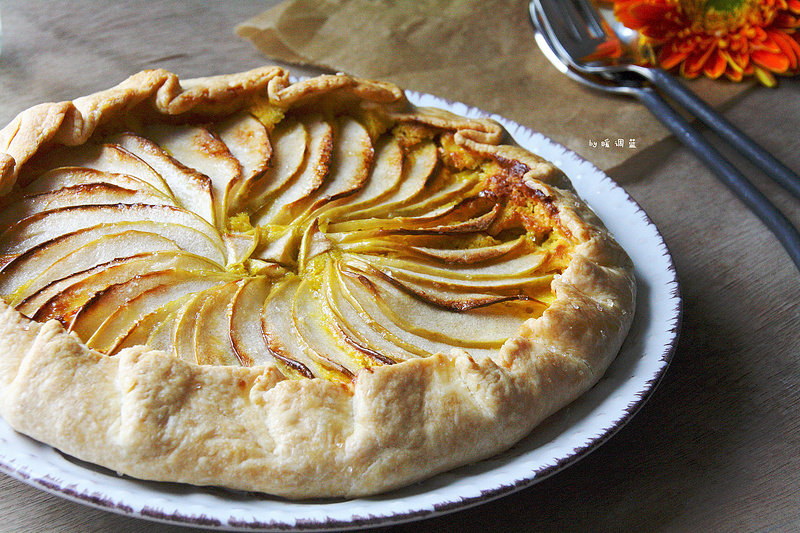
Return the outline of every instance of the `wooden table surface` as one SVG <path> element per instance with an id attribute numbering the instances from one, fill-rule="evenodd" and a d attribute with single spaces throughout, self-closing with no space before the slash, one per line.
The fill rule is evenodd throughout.
<path id="1" fill-rule="evenodd" d="M 416 523 L 389 527 L 385 531 L 800 531 L 800 275 L 771 235 L 688 151 L 669 141 L 655 155 L 612 170 L 611 175 L 640 203 L 660 229 L 674 257 L 684 299 L 683 330 L 672 365 L 651 399 L 633 420 L 605 444 L 577 464 L 529 488 L 484 505 Z M 105 88 L 142 68 L 163 67 L 187 77 L 246 70 L 268 62 L 250 44 L 233 35 L 232 27 L 276 2 L 46 2 L 0 1 L 2 21 L 2 54 L 0 58 L 0 123 L 5 124 L 22 109 L 41 102 L 69 99 Z M 0 532 L 9 531 L 184 531 L 180 526 L 157 524 L 92 508 L 42 492 L 8 476 L 0 475 Z M 756 89 L 726 111 L 726 116 L 800 173 L 800 79 L 785 79 L 776 90 Z M 741 167 L 800 226 L 800 204 L 746 165 Z"/>

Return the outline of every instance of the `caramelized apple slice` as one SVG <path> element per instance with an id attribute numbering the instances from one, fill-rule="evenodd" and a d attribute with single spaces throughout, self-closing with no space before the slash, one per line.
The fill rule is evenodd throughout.
<path id="1" fill-rule="evenodd" d="M 19 221 L 0 234 L 0 247 L 12 253 L 22 253 L 33 247 L 63 235 L 94 226 L 146 221 L 182 226 L 195 230 L 197 244 L 208 243 L 220 253 L 209 258 L 221 257 L 224 263 L 225 247 L 218 232 L 203 219 L 192 213 L 173 206 L 158 206 L 143 204 L 116 204 L 96 206 L 76 206 L 41 212 Z"/>
<path id="2" fill-rule="evenodd" d="M 453 266 L 446 268 L 427 262 L 373 255 L 363 255 L 359 258 L 387 273 L 410 279 L 428 280 L 429 282 L 462 286 L 470 286 L 499 287 L 537 282 L 548 272 L 539 273 L 541 269 L 546 269 L 547 254 L 542 252 L 523 255 L 498 262 L 486 262 L 477 266 Z"/>
<path id="3" fill-rule="evenodd" d="M 460 248 L 434 248 L 427 246 L 419 246 L 411 243 L 407 246 L 401 247 L 401 252 L 408 250 L 413 256 L 445 263 L 452 267 L 461 269 L 460 265 L 470 265 L 498 260 L 504 264 L 515 260 L 529 248 L 528 236 L 524 235 L 513 240 L 487 246 Z M 532 260 L 524 259 L 525 263 L 536 265 L 529 268 L 536 268 L 540 263 L 541 254 L 534 254 Z M 519 268 L 515 265 L 509 268 L 514 272 Z M 482 271 L 484 266 L 474 268 Z M 525 268 L 530 267 L 523 267 L 522 273 L 526 272 Z M 494 275 L 487 271 L 486 275 Z M 469 269 L 463 269 L 464 273 Z"/>
<path id="4" fill-rule="evenodd" d="M 417 217 L 431 217 L 443 215 L 455 208 L 460 208 L 460 204 L 479 195 L 481 191 L 479 187 L 480 181 L 472 175 L 468 175 L 465 179 L 444 183 L 441 188 L 426 189 L 427 194 L 414 198 L 404 205 L 398 206 L 388 214 L 389 218 L 404 217 L 410 218 Z"/>
<path id="5" fill-rule="evenodd" d="M 81 229 L 42 243 L 27 250 L 5 265 L 0 271 L 3 275 L 0 279 L 0 294 L 10 294 L 24 286 L 25 295 L 15 294 L 12 300 L 15 304 L 44 286 L 40 284 L 42 280 L 47 279 L 47 283 L 119 257 L 124 257 L 146 252 L 165 250 L 183 250 L 187 253 L 203 257 L 218 265 L 225 262 L 214 245 L 202 234 L 186 226 L 144 221 L 94 226 Z M 46 269 L 50 271 L 51 278 L 37 279 Z M 95 249 L 104 245 L 107 241 L 112 247 L 104 251 Z M 111 241 L 98 240 L 113 235 L 122 235 Z M 94 247 L 82 248 L 97 240 Z M 68 257 L 73 258 L 66 262 L 61 260 Z M 72 254 L 83 248 L 79 255 Z"/>
<path id="6" fill-rule="evenodd" d="M 169 187 L 159 174 L 145 162 L 120 146 L 113 144 L 85 144 L 79 146 L 58 148 L 37 158 L 24 167 L 19 178 L 20 186 L 25 187 L 47 171 L 61 167 L 82 167 L 112 173 L 129 175 L 143 181 L 166 195 L 172 197 L 172 193 Z"/>
<path id="7" fill-rule="evenodd" d="M 161 350 L 172 356 L 177 357 L 175 342 L 177 325 L 184 309 L 197 295 L 191 294 L 174 302 L 176 309 L 168 313 L 160 323 L 155 324 L 152 329 L 143 331 L 143 333 L 147 333 L 146 340 L 142 343 L 152 349 L 157 350 Z M 172 301 L 169 305 L 173 305 Z M 135 331 L 132 335 L 136 335 Z M 124 346 L 120 346 L 120 350 Z"/>
<path id="8" fill-rule="evenodd" d="M 225 228 L 226 206 L 229 200 L 231 184 L 237 182 L 241 177 L 241 167 L 222 140 L 204 127 L 184 125 L 179 126 L 162 124 L 146 127 L 145 135 L 168 152 L 183 165 L 196 170 L 210 178 L 215 209 L 216 227 Z"/>
<path id="9" fill-rule="evenodd" d="M 319 285 L 319 280 L 312 281 L 304 280 L 299 284 L 293 296 L 291 307 L 291 322 L 298 342 L 303 351 L 316 361 L 321 368 L 332 369 L 350 380 L 361 367 L 365 366 L 364 355 L 347 345 L 337 342 L 337 338 L 329 333 L 334 324 L 326 321 L 326 317 L 319 304 L 324 300 L 324 295 L 320 294 L 319 287 L 314 291 L 314 285 Z"/>
<path id="10" fill-rule="evenodd" d="M 267 203 L 269 198 L 280 190 L 297 174 L 306 156 L 308 137 L 306 129 L 303 124 L 291 119 L 287 119 L 277 125 L 270 136 L 273 152 L 269 167 L 264 173 L 244 180 L 236 195 L 231 208 L 232 212 L 259 208 Z"/>
<path id="11" fill-rule="evenodd" d="M 327 226 L 328 221 L 335 220 L 339 217 L 374 205 L 381 202 L 400 186 L 402 176 L 403 160 L 403 152 L 397 140 L 392 137 L 386 141 L 379 144 L 376 149 L 375 161 L 366 185 L 360 189 L 354 194 L 335 205 L 331 205 L 324 213 L 320 214 L 321 224 Z"/>
<path id="12" fill-rule="evenodd" d="M 95 238 L 85 243 L 85 236 L 81 231 L 36 249 L 29 255 L 20 256 L 5 267 L 2 282 L 2 291 L 7 292 L 7 298 L 11 305 L 16 305 L 51 282 L 115 259 L 128 256 L 138 252 L 176 251 L 180 248 L 172 241 L 157 234 L 132 230 L 107 235 L 97 236 L 96 231 L 88 236 Z"/>
<path id="13" fill-rule="evenodd" d="M 252 180 L 264 173 L 268 167 L 272 149 L 266 128 L 261 122 L 248 113 L 239 113 L 220 123 L 216 124 L 214 130 L 228 148 L 235 159 L 239 162 L 241 169 L 241 175 L 229 184 L 226 203 L 229 215 L 235 214 L 235 199 L 244 183 Z"/>
<path id="14" fill-rule="evenodd" d="M 291 276 L 273 286 L 264 304 L 261 315 L 261 326 L 263 335 L 269 350 L 279 368 L 285 375 L 299 377 L 334 377 L 339 381 L 348 379 L 333 370 L 322 367 L 310 356 L 298 340 L 298 335 L 293 325 L 292 308 L 293 297 L 301 282 L 299 278 Z"/>
<path id="15" fill-rule="evenodd" d="M 0 227 L 7 227 L 13 223 L 39 212 L 73 206 L 126 204 L 175 205 L 171 199 L 162 194 L 152 194 L 144 191 L 124 188 L 114 185 L 99 183 L 92 184 L 82 184 L 64 188 L 55 191 L 24 197 L 6 206 L 0 214 Z"/>
<path id="16" fill-rule="evenodd" d="M 436 145 L 427 142 L 419 148 L 409 153 L 404 161 L 403 178 L 399 186 L 389 195 L 382 199 L 381 204 L 340 214 L 338 221 L 345 221 L 359 219 L 371 219 L 390 213 L 404 205 L 422 192 L 437 166 L 438 161 Z"/>
<path id="17" fill-rule="evenodd" d="M 118 258 L 85 270 L 67 276 L 51 282 L 24 299 L 15 306 L 17 310 L 29 317 L 33 317 L 35 313 L 51 299 L 56 297 L 59 293 L 68 289 L 71 285 L 103 271 L 107 269 L 111 269 L 122 263 L 129 261 L 135 261 L 141 259 L 148 260 L 160 252 L 150 252 L 138 254 L 128 257 Z"/>
<path id="18" fill-rule="evenodd" d="M 152 185 L 140 179 L 133 176 L 83 167 L 59 167 L 46 172 L 20 190 L 22 194 L 27 196 L 56 191 L 60 189 L 81 185 L 106 184 L 128 189 L 163 195 L 164 198 L 171 198 Z"/>
<path id="19" fill-rule="evenodd" d="M 309 136 L 308 150 L 301 169 L 297 175 L 288 183 L 279 192 L 269 204 L 259 211 L 251 218 L 253 225 L 258 226 L 269 224 L 276 218 L 285 219 L 289 214 L 292 205 L 309 197 L 321 187 L 328 172 L 333 148 L 333 129 L 330 123 L 318 116 L 313 116 L 306 119 L 304 124 Z"/>
<path id="20" fill-rule="evenodd" d="M 356 312 L 368 325 L 373 333 L 381 336 L 401 349 L 422 357 L 437 353 L 449 353 L 453 345 L 424 337 L 403 329 L 399 327 L 385 315 L 377 304 L 372 282 L 362 274 L 345 269 L 337 263 L 336 290 L 340 291 L 341 296 L 354 308 Z"/>
<path id="21" fill-rule="evenodd" d="M 394 284 L 378 276 L 368 277 L 368 273 L 361 272 L 349 266 L 342 271 L 352 279 L 357 280 L 363 289 L 373 295 L 369 304 L 361 300 L 362 304 L 371 308 L 370 314 L 374 317 L 379 313 L 386 317 L 401 330 L 433 341 L 464 348 L 498 348 L 509 338 L 514 336 L 524 320 L 534 315 L 536 310 L 532 304 L 517 305 L 509 302 L 502 302 L 491 305 L 476 307 L 463 312 L 454 312 L 428 303 L 414 295 L 400 289 Z"/>
<path id="22" fill-rule="evenodd" d="M 45 290 L 49 287 L 60 288 L 58 292 L 43 302 L 35 312 L 34 318 L 39 321 L 54 318 L 68 323 L 73 314 L 94 295 L 110 286 L 120 284 L 141 275 L 159 271 L 174 270 L 205 272 L 219 272 L 218 266 L 201 257 L 181 252 L 157 252 L 116 260 L 53 282 L 40 291 L 46 295 L 55 289 Z"/>
<path id="23" fill-rule="evenodd" d="M 328 239 L 337 244 L 382 237 L 390 235 L 424 235 L 447 236 L 485 231 L 489 228 L 500 212 L 501 206 L 490 201 L 491 209 L 487 212 L 482 211 L 483 206 L 474 206 L 470 200 L 466 200 L 460 204 L 440 215 L 430 217 L 406 218 L 399 217 L 391 220 L 385 220 L 364 221 L 369 223 L 359 230 L 353 230 L 346 232 L 327 233 Z M 485 202 L 474 202 L 480 204 Z"/>
<path id="24" fill-rule="evenodd" d="M 171 353 L 173 348 L 172 343 L 173 339 L 171 334 L 174 318 L 181 307 L 185 305 L 188 300 L 193 297 L 193 294 L 186 294 L 161 306 L 137 320 L 128 331 L 120 335 L 112 347 L 106 352 L 110 355 L 115 355 L 122 349 L 139 345 L 146 345 L 150 348 L 163 350 Z M 166 330 L 170 332 L 163 336 L 166 342 L 153 341 L 151 345 L 149 341 Z"/>
<path id="25" fill-rule="evenodd" d="M 202 290 L 215 286 L 231 276 L 201 274 L 180 270 L 166 270 L 144 274 L 100 292 L 87 302 L 76 315 L 70 328 L 83 338 L 95 325 L 97 319 L 107 316 L 86 341 L 89 347 L 105 352 L 113 350 L 117 344 L 121 342 L 137 322 L 165 304 Z"/>
<path id="26" fill-rule="evenodd" d="M 171 269 L 144 274 L 107 288 L 97 293 L 81 307 L 74 317 L 70 325 L 70 330 L 75 332 L 82 338 L 90 338 L 94 337 L 96 341 L 116 335 L 115 339 L 119 338 L 119 332 L 126 332 L 139 320 L 165 303 L 193 294 L 202 292 L 233 279 L 228 273 L 203 273 Z"/>
<path id="27" fill-rule="evenodd" d="M 210 297 L 214 287 L 210 287 L 191 295 L 183 306 L 179 309 L 174 318 L 174 324 L 170 330 L 165 330 L 158 334 L 163 337 L 168 333 L 172 336 L 170 340 L 174 356 L 178 358 L 191 363 L 197 363 L 196 356 L 194 349 L 194 332 L 198 314 L 206 299 Z M 148 345 L 156 345 L 156 342 L 163 342 L 167 340 L 159 341 L 154 338 L 152 343 L 148 340 Z"/>
<path id="28" fill-rule="evenodd" d="M 364 313 L 360 313 L 344 294 L 333 262 L 329 261 L 326 267 L 322 288 L 325 297 L 321 304 L 322 312 L 326 314 L 329 323 L 333 325 L 334 331 L 338 330 L 341 340 L 363 354 L 370 359 L 385 363 L 410 359 L 415 357 L 428 355 L 427 353 L 395 337 L 387 330 L 381 328 Z"/>
<path id="29" fill-rule="evenodd" d="M 483 285 L 479 282 L 470 283 L 463 280 L 451 280 L 447 278 L 420 275 L 413 272 L 391 269 L 383 270 L 372 267 L 368 264 L 358 259 L 346 258 L 343 263 L 360 271 L 369 273 L 371 278 L 379 276 L 393 283 L 398 287 L 424 301 L 437 306 L 454 311 L 464 311 L 514 299 L 530 299 L 518 282 L 500 288 Z"/>
<path id="30" fill-rule="evenodd" d="M 336 123 L 333 148 L 329 171 L 322 186 L 311 194 L 284 206 L 270 222 L 283 225 L 290 223 L 302 224 L 305 219 L 317 216 L 329 203 L 358 191 L 367 180 L 374 156 L 374 151 L 369 134 L 361 124 L 352 118 L 341 118 Z"/>
<path id="31" fill-rule="evenodd" d="M 240 363 L 244 366 L 251 366 L 255 364 L 273 363 L 273 358 L 270 354 L 262 333 L 260 320 L 253 317 L 258 317 L 270 291 L 271 281 L 265 277 L 246 278 L 233 298 L 229 324 L 231 344 Z"/>
<path id="32" fill-rule="evenodd" d="M 159 146 L 149 140 L 132 133 L 122 133 L 109 140 L 137 156 L 159 173 L 170 188 L 179 204 L 187 210 L 197 214 L 214 226 L 215 223 L 211 181 L 209 177 L 180 163 L 173 158 Z"/>
<path id="33" fill-rule="evenodd" d="M 233 300 L 242 283 L 240 279 L 219 286 L 210 291 L 197 313 L 194 328 L 194 342 L 195 358 L 198 364 L 211 365 L 230 365 L 239 364 L 239 360 L 231 342 L 230 321 Z"/>

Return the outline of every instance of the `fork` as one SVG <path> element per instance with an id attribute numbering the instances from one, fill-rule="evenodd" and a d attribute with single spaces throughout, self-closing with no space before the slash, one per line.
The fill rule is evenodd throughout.
<path id="1" fill-rule="evenodd" d="M 790 221 L 682 116 L 669 105 L 652 86 L 657 86 L 701 120 L 782 186 L 800 198 L 800 179 L 774 158 L 663 70 L 647 68 L 630 64 L 605 65 L 582 60 L 596 50 L 597 45 L 607 41 L 608 36 L 598 13 L 588 0 L 533 0 L 530 4 L 531 18 L 538 32 L 537 41 L 547 57 L 558 69 L 577 81 L 596 89 L 614 93 L 635 96 L 702 161 L 715 173 L 718 177 L 777 237 L 796 266 L 800 269 L 800 234 Z"/>

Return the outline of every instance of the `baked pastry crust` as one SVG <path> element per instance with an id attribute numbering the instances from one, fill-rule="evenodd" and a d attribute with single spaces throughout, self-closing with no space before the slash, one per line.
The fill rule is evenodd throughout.
<path id="1" fill-rule="evenodd" d="M 631 262 L 590 209 L 572 191 L 565 176 L 548 162 L 520 148 L 504 144 L 503 130 L 492 121 L 465 119 L 446 113 L 412 108 L 396 86 L 338 75 L 291 83 L 285 70 L 270 66 L 239 74 L 181 81 L 173 74 L 162 70 L 140 72 L 112 89 L 67 102 L 38 105 L 22 113 L 0 132 L 0 193 L 8 194 L 37 154 L 55 146 L 77 146 L 119 123 L 169 117 L 215 122 L 260 99 L 283 109 L 319 104 L 375 112 L 396 122 L 419 124 L 452 132 L 455 143 L 468 152 L 496 161 L 505 171 L 513 188 L 539 191 L 573 244 L 568 264 L 550 285 L 554 298 L 541 315 L 524 320 L 516 334 L 489 355 L 474 356 L 461 349 L 360 369 L 348 383 L 318 378 L 287 379 L 274 364 L 247 366 L 198 365 L 143 346 L 126 347 L 112 356 L 93 350 L 56 320 L 38 323 L 0 301 L 0 414 L 14 429 L 81 459 L 139 478 L 258 491 L 289 498 L 354 497 L 390 490 L 504 451 L 531 431 L 541 421 L 579 396 L 600 378 L 620 348 L 633 318 L 635 286 Z"/>

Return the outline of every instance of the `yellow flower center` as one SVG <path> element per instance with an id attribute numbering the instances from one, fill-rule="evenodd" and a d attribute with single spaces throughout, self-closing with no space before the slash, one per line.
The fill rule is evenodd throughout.
<path id="1" fill-rule="evenodd" d="M 680 5 L 684 12 L 693 22 L 693 30 L 702 31 L 708 34 L 721 36 L 751 25 L 762 27 L 771 23 L 777 13 L 780 0 L 679 0 Z"/>

